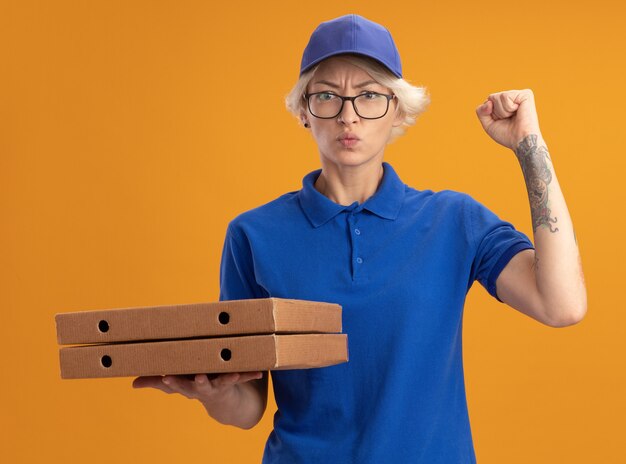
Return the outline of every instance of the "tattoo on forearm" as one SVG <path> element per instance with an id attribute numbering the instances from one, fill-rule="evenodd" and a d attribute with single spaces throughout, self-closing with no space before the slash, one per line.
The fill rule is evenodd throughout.
<path id="1" fill-rule="evenodd" d="M 551 160 L 546 147 L 537 145 L 537 135 L 531 133 L 521 141 L 515 151 L 521 166 L 528 191 L 534 233 L 541 226 L 547 226 L 552 233 L 556 232 L 560 229 L 551 225 L 557 223 L 557 218 L 550 217 L 551 211 L 548 207 L 548 187 L 552 179 L 552 173 L 546 160 Z"/>

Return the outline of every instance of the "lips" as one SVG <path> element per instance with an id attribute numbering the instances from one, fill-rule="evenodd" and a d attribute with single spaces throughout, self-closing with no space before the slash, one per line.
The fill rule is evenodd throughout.
<path id="1" fill-rule="evenodd" d="M 345 141 L 352 140 L 359 140 L 359 138 L 355 135 L 351 133 L 344 133 L 340 135 L 339 135 L 337 139 L 340 141 L 347 140 Z"/>
<path id="2" fill-rule="evenodd" d="M 348 149 L 352 149 L 356 147 L 359 142 L 360 139 L 355 135 L 351 133 L 344 133 L 337 137 L 338 143 L 340 143 L 344 148 Z"/>

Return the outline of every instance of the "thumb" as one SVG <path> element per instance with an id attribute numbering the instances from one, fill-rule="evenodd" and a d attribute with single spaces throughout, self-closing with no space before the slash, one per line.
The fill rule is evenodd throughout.
<path id="1" fill-rule="evenodd" d="M 493 104 L 489 99 L 476 108 L 476 113 L 483 127 L 487 127 L 492 123 L 493 119 L 491 115 L 493 110 Z"/>
<path id="2" fill-rule="evenodd" d="M 491 100 L 487 100 L 481 104 L 477 109 L 477 114 L 482 115 L 489 115 L 492 113 L 493 109 L 493 104 Z"/>

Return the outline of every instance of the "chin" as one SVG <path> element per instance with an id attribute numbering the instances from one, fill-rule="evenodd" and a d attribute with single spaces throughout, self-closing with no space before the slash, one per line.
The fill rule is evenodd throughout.
<path id="1" fill-rule="evenodd" d="M 345 167 L 359 166 L 371 161 L 378 156 L 374 155 L 368 155 L 358 151 L 354 151 L 349 149 L 345 149 L 335 154 L 332 158 L 324 157 L 327 162 L 330 162 L 339 166 L 347 166 Z"/>

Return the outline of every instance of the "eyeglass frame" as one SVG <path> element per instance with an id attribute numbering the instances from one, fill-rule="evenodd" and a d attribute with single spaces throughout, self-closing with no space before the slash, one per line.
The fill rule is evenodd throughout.
<path id="1" fill-rule="evenodd" d="M 351 97 L 343 96 L 327 91 L 321 91 L 323 92 L 304 93 L 303 97 L 307 103 L 307 107 L 310 113 L 315 117 L 321 119 L 334 119 L 340 115 L 344 107 L 345 101 L 351 101 L 355 113 L 362 119 L 373 120 L 383 118 L 388 113 L 389 107 L 389 102 L 393 99 L 398 97 L 394 94 L 385 94 L 377 92 L 367 92 Z M 356 98 L 369 94 L 373 94 L 386 97 L 387 101 L 387 106 L 385 111 L 380 117 L 370 118 L 361 116 L 356 108 L 355 101 Z M 329 94 L 338 97 L 342 100 L 341 105 L 337 114 L 331 117 L 321 117 L 314 114 L 311 109 L 310 104 L 310 97 L 318 94 Z"/>

